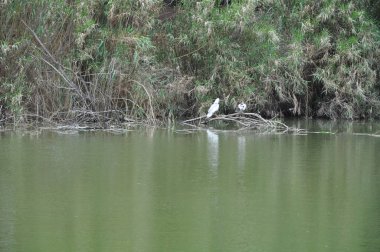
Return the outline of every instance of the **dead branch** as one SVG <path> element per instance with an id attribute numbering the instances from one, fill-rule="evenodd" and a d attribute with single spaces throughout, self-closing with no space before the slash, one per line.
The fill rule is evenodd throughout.
<path id="1" fill-rule="evenodd" d="M 238 130 L 250 129 L 257 130 L 270 130 L 279 133 L 294 132 L 298 133 L 303 131 L 302 129 L 294 128 L 288 126 L 282 122 L 278 120 L 264 119 L 261 115 L 254 113 L 232 113 L 234 114 L 222 115 L 206 120 L 205 121 L 205 116 L 189 119 L 181 122 L 183 125 L 192 126 L 198 125 L 200 121 L 204 120 L 205 123 L 208 123 L 213 121 L 217 121 L 226 122 L 230 124 L 232 123 L 238 127 Z"/>
<path id="2" fill-rule="evenodd" d="M 41 56 L 41 60 L 47 64 L 55 70 L 64 80 L 69 86 L 72 89 L 76 91 L 78 95 L 84 99 L 85 96 L 82 92 L 73 82 L 68 76 L 63 69 L 63 67 L 53 56 L 42 42 L 37 35 L 30 26 L 28 26 L 26 22 L 23 20 L 21 20 L 22 22 L 31 33 L 40 46 L 48 57 L 54 63 L 51 63 L 47 60 L 42 57 Z"/>
<path id="3" fill-rule="evenodd" d="M 190 123 L 192 122 L 201 120 L 207 116 L 202 116 L 195 118 L 186 120 L 182 122 L 183 124 Z"/>

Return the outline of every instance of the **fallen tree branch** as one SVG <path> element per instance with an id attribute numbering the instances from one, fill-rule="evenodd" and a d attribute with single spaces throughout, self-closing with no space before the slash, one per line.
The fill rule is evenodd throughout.
<path id="1" fill-rule="evenodd" d="M 189 123 L 200 120 L 206 117 L 207 116 L 202 116 L 195 118 L 186 120 L 182 122 L 183 124 L 188 123 Z"/>
<path id="2" fill-rule="evenodd" d="M 195 118 L 190 119 L 180 122 L 184 125 L 191 126 L 195 126 L 195 124 L 199 125 L 199 121 L 200 123 L 203 119 L 206 125 L 210 122 L 215 121 L 219 121 L 224 122 L 231 123 L 235 124 L 238 128 L 238 130 L 250 129 L 257 130 L 268 130 L 283 133 L 290 132 L 294 132 L 298 133 L 304 131 L 301 129 L 290 127 L 283 123 L 278 120 L 265 119 L 260 115 L 256 113 L 234 113 L 227 115 L 222 115 L 209 119 L 205 119 L 206 116 L 202 116 Z"/>

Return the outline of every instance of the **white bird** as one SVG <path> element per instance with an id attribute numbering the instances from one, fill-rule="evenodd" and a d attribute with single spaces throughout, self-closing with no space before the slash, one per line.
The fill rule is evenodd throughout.
<path id="1" fill-rule="evenodd" d="M 218 112 L 219 106 L 219 99 L 218 97 L 210 107 L 207 114 L 206 118 L 210 118 L 217 110 Z"/>
<path id="2" fill-rule="evenodd" d="M 238 105 L 239 112 L 244 112 L 242 111 L 246 110 L 247 105 L 243 102 L 239 104 Z"/>

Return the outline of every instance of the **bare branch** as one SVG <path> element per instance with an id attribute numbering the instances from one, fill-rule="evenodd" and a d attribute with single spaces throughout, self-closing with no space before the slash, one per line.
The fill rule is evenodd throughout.
<path id="1" fill-rule="evenodd" d="M 239 127 L 238 130 L 251 129 L 263 131 L 261 130 L 269 130 L 278 133 L 294 132 L 298 133 L 304 131 L 297 128 L 292 128 L 281 122 L 277 120 L 273 120 L 265 119 L 258 114 L 254 113 L 234 113 L 227 115 L 222 115 L 206 120 L 205 119 L 205 123 L 216 121 L 222 121 L 235 124 Z M 194 124 L 201 121 L 205 116 L 195 118 L 186 120 L 181 123 L 184 125 L 191 126 L 195 126 Z"/>

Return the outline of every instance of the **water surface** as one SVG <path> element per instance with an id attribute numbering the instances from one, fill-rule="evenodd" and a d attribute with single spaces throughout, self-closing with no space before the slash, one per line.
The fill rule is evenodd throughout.
<path id="1" fill-rule="evenodd" d="M 353 133 L 380 133 L 379 124 L 357 123 L 344 125 L 310 122 L 300 125 L 319 132 L 306 135 L 292 135 L 256 134 L 252 132 L 226 132 L 207 130 L 191 133 L 148 129 L 128 132 L 118 135 L 101 132 L 80 132 L 73 134 L 64 134 L 53 132 L 0 132 L 0 251 L 169 251 L 332 251 L 379 252 L 380 246 L 380 138 L 367 135 L 357 135 Z M 328 131 L 336 134 L 324 134 Z"/>

